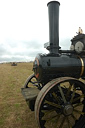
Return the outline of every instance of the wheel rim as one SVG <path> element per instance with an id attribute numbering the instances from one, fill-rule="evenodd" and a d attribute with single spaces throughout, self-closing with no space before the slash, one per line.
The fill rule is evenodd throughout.
<path id="1" fill-rule="evenodd" d="M 40 128 L 74 128 L 79 128 L 80 122 L 81 124 L 81 118 L 85 118 L 84 113 L 85 115 L 85 105 L 84 107 L 85 99 L 84 100 L 85 92 L 85 88 L 82 82 L 79 81 L 73 78 L 60 78 L 62 79 L 58 79 L 51 82 L 46 85 L 43 88 L 39 94 L 36 100 L 35 107 L 35 116 L 37 121 Z M 80 127 L 81 128 L 81 125 Z"/>

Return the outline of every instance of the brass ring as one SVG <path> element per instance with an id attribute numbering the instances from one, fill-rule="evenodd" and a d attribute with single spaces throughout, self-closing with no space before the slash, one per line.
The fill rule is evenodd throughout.
<path id="1" fill-rule="evenodd" d="M 83 59 L 79 56 L 78 56 L 80 59 L 82 67 L 81 65 L 81 71 L 80 76 L 82 76 L 84 72 L 84 63 Z"/>

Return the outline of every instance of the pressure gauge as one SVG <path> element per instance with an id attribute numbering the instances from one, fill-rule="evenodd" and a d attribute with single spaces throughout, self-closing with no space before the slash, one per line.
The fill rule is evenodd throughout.
<path id="1" fill-rule="evenodd" d="M 77 53 L 81 53 L 83 51 L 84 45 L 81 41 L 78 41 L 75 45 L 75 50 Z"/>
<path id="2" fill-rule="evenodd" d="M 71 45 L 70 48 L 70 50 L 74 51 L 74 45 Z"/>

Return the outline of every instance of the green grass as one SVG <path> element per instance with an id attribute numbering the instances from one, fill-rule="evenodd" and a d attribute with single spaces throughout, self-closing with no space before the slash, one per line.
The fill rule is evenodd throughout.
<path id="1" fill-rule="evenodd" d="M 37 128 L 37 126 L 34 115 L 34 112 L 31 112 L 26 103 L 21 93 L 21 89 L 23 86 L 25 81 L 28 77 L 29 75 L 33 73 L 32 70 L 32 63 L 18 63 L 17 66 L 11 66 L 11 64 L 0 64 L 0 128 Z"/>

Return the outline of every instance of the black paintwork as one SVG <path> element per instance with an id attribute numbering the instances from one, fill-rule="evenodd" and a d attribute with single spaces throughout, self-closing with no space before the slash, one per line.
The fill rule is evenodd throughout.
<path id="1" fill-rule="evenodd" d="M 48 8 L 49 18 L 49 45 L 47 44 L 46 43 L 47 47 L 45 47 L 49 50 L 49 54 L 44 55 L 42 54 L 38 54 L 34 62 L 33 71 L 34 69 L 35 77 L 37 74 L 37 80 L 40 82 L 45 84 L 51 80 L 55 78 L 67 76 L 72 77 L 78 78 L 83 77 L 85 76 L 85 72 L 84 70 L 81 77 L 81 75 L 83 63 L 84 63 L 85 66 L 85 52 L 84 50 L 80 53 L 78 53 L 74 50 L 75 51 L 69 50 L 60 50 L 59 43 L 59 9 L 60 3 L 56 1 L 52 1 L 47 4 Z M 76 46 L 74 45 L 78 42 L 76 41 L 80 41 L 84 44 L 84 48 L 85 50 L 85 34 L 80 34 L 80 33 L 71 40 L 72 44 L 72 45 Z M 82 58 L 82 63 L 80 58 Z"/>
<path id="2" fill-rule="evenodd" d="M 46 83 L 51 80 L 55 78 L 67 76 L 72 77 L 79 78 L 81 73 L 81 65 L 82 67 L 81 62 L 79 58 L 80 57 L 74 56 L 68 55 L 70 56 L 64 55 L 55 56 L 47 55 L 40 55 L 40 53 L 37 57 L 37 58 L 39 62 L 39 66 L 37 65 L 35 69 L 34 67 L 34 71 L 36 74 L 39 73 L 38 82 L 39 80 L 42 84 L 43 82 Z M 83 77 L 85 74 L 84 72 Z M 35 67 L 35 64 L 34 65 Z"/>
<path id="3" fill-rule="evenodd" d="M 59 47 L 60 49 L 59 44 L 59 7 L 60 3 L 56 1 L 51 1 L 53 2 L 49 2 L 47 5 L 48 7 L 49 21 L 49 49 L 50 53 L 58 53 Z"/>
<path id="4" fill-rule="evenodd" d="M 72 40 L 71 38 L 72 45 L 76 46 L 74 45 L 79 41 L 81 41 L 84 45 L 84 51 L 85 49 L 85 34 L 80 34 L 76 35 Z"/>

